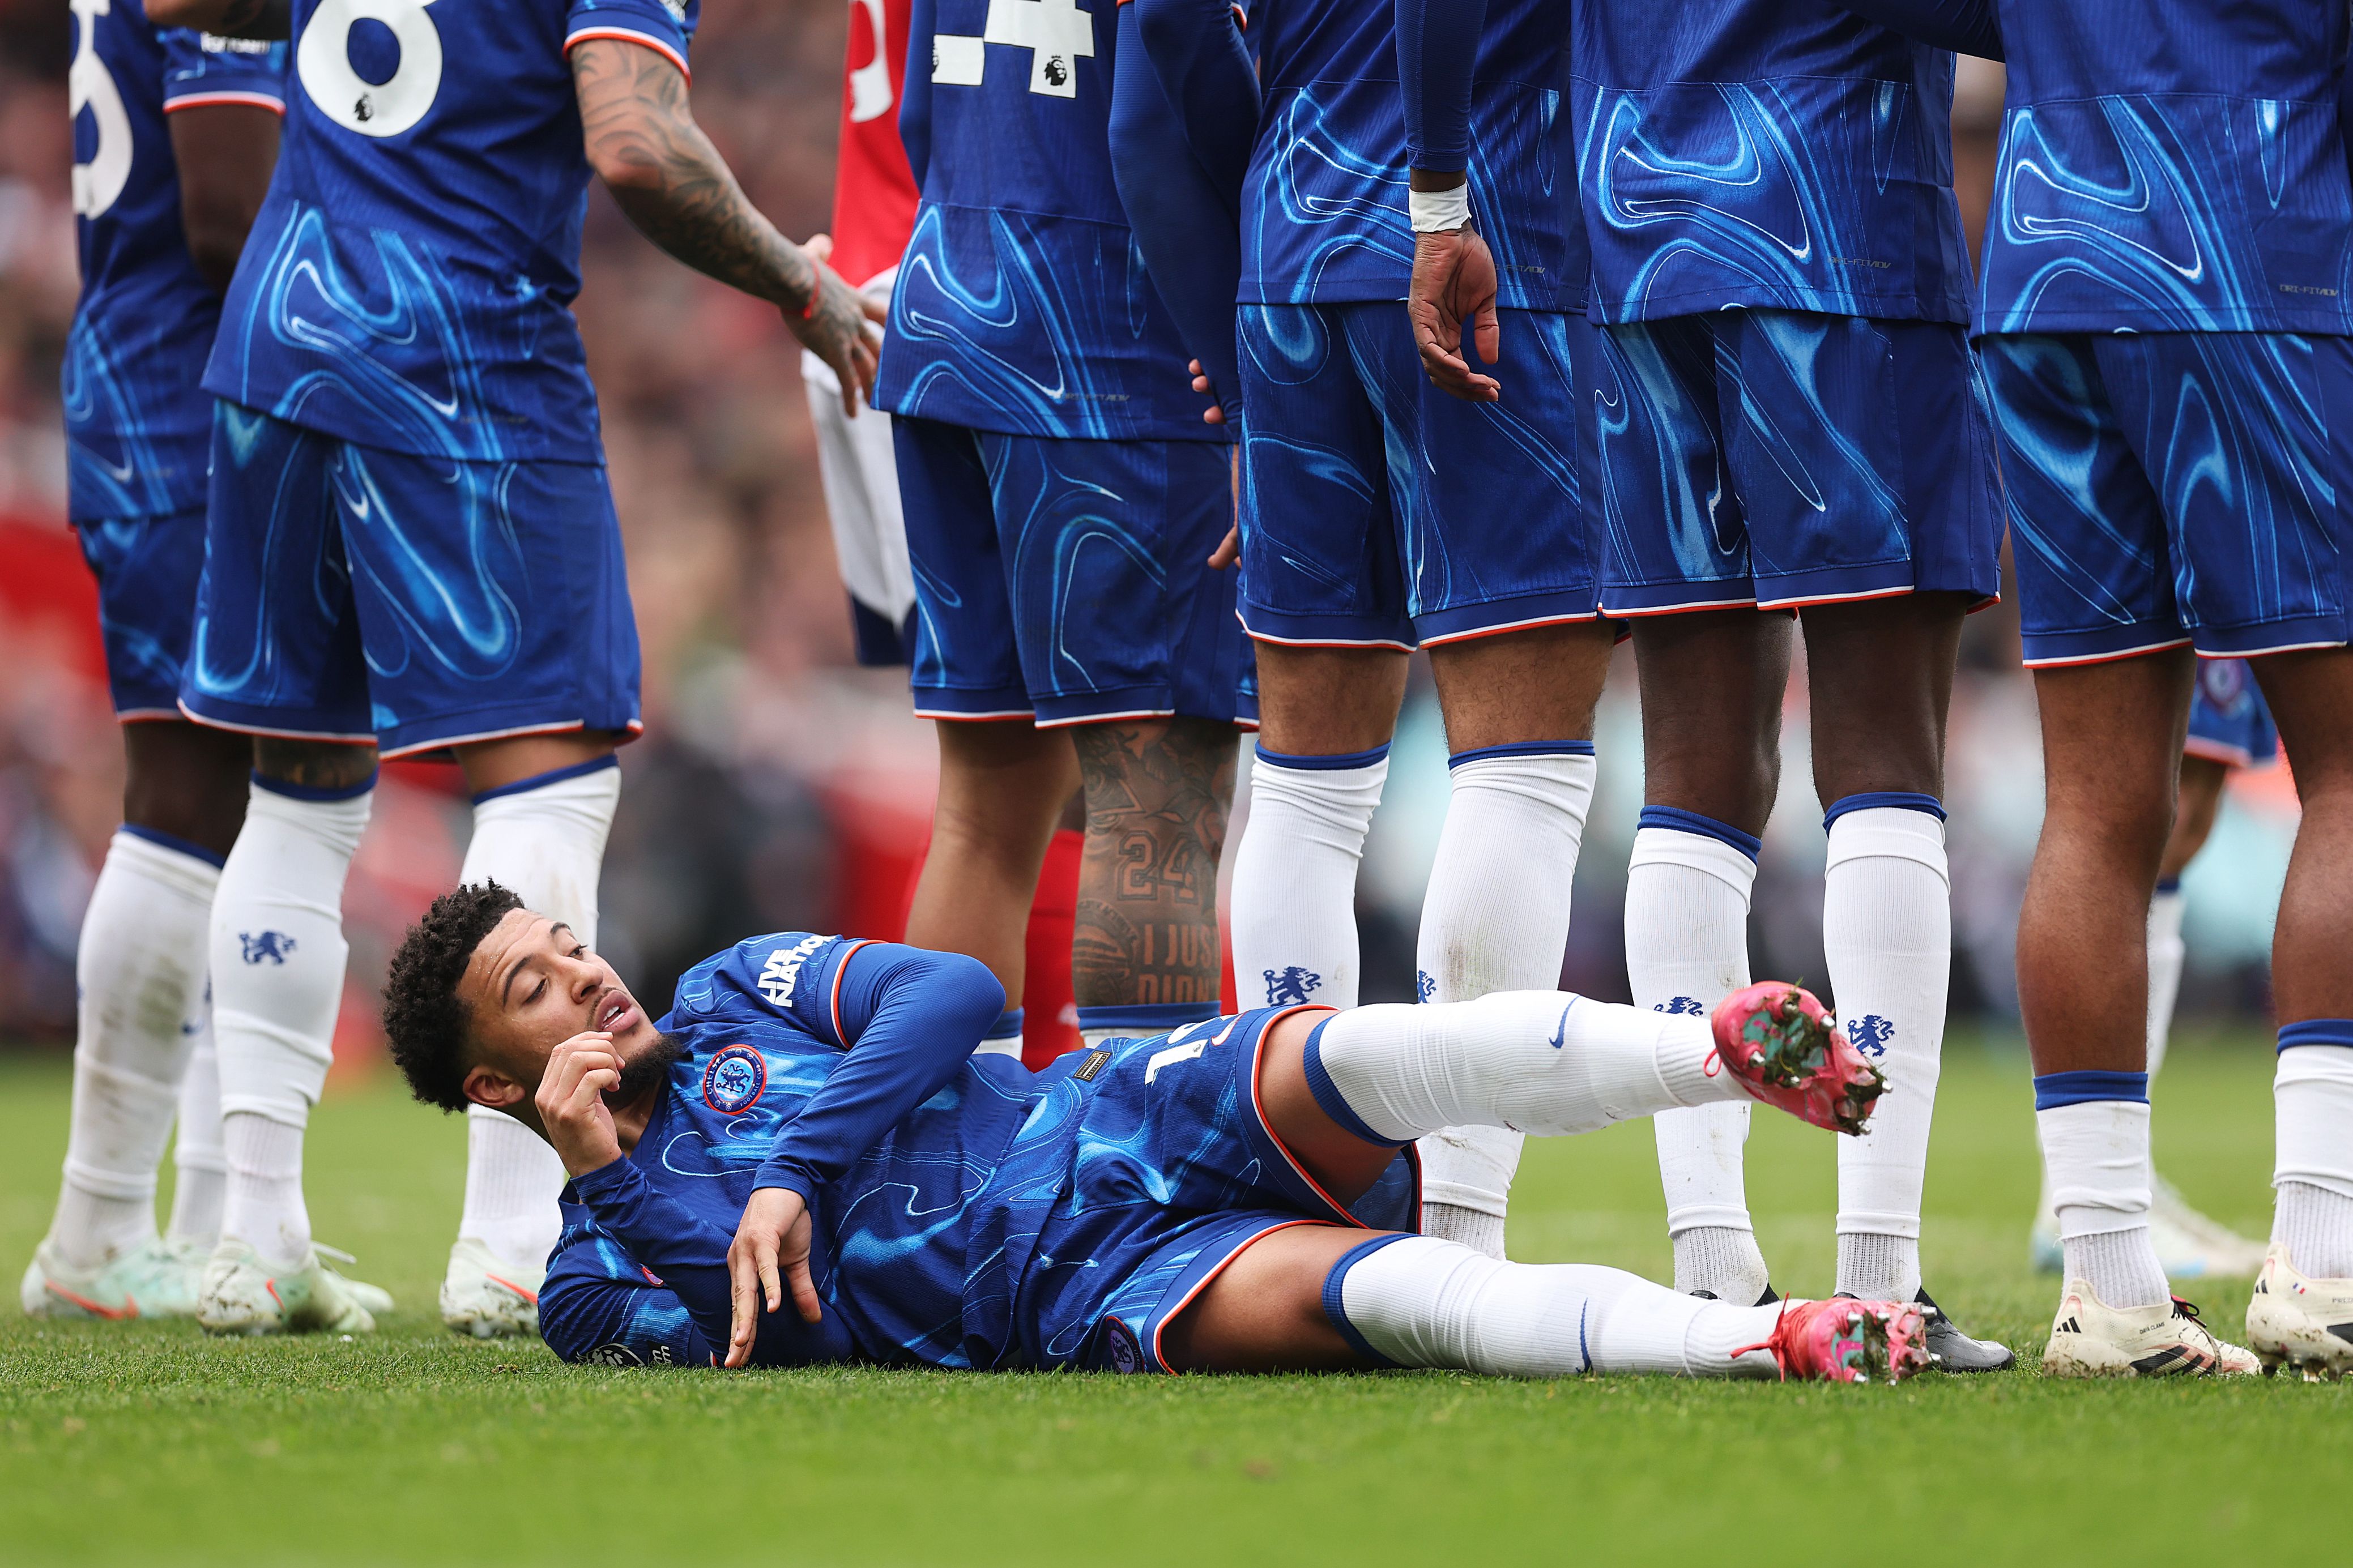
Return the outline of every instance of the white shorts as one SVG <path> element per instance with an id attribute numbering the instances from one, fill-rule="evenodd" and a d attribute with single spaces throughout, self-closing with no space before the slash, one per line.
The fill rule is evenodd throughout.
<path id="1" fill-rule="evenodd" d="M 861 407 L 854 420 L 843 415 L 838 377 L 823 361 L 805 350 L 802 367 L 816 435 L 821 478 L 840 572 L 850 599 L 858 661 L 873 667 L 907 663 L 906 631 L 915 596 L 899 491 L 890 416 L 871 407 Z M 888 304 L 896 268 L 869 281 L 863 291 L 872 300 Z"/>

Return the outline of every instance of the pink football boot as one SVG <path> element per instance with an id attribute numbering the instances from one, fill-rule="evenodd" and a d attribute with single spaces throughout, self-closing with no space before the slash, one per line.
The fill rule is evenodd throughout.
<path id="1" fill-rule="evenodd" d="M 1812 1301 L 1785 1301 L 1772 1334 L 1765 1342 L 1733 1352 L 1736 1357 L 1761 1348 L 1773 1354 L 1783 1379 L 1870 1383 L 1882 1373 L 1893 1384 L 1929 1367 L 1932 1359 L 1925 1345 L 1925 1312 L 1915 1303 L 1835 1299 Z"/>
<path id="2" fill-rule="evenodd" d="M 1842 1036 L 1832 1018 L 1810 993 L 1782 982 L 1759 982 L 1729 995 L 1713 1011 L 1712 1026 L 1720 1058 L 1753 1097 L 1816 1126 L 1848 1134 L 1859 1134 L 1876 1100 L 1886 1088 L 1884 1077 Z"/>

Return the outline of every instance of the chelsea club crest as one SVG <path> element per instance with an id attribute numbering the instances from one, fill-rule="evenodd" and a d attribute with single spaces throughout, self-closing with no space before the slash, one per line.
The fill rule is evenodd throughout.
<path id="1" fill-rule="evenodd" d="M 755 1104 L 765 1089 L 765 1062 L 759 1053 L 744 1044 L 723 1047 L 710 1059 L 702 1081 L 702 1095 L 709 1107 L 727 1116 L 741 1113 Z"/>

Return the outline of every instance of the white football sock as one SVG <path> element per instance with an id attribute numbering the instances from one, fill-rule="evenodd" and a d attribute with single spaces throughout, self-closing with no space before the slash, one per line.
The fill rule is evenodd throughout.
<path id="1" fill-rule="evenodd" d="M 1553 1377 L 1585 1372 L 1776 1376 L 1778 1369 L 1769 1352 L 1757 1350 L 1735 1359 L 1731 1351 L 1761 1343 L 1774 1330 L 1778 1310 L 1697 1300 L 1620 1270 L 1592 1266 L 1514 1264 L 1485 1257 L 1464 1246 L 1433 1237 L 1409 1237 L 1344 1258 L 1324 1290 L 1327 1312 L 1343 1332 L 1388 1360 L 1405 1366 L 1449 1367 L 1505 1376 Z"/>
<path id="2" fill-rule="evenodd" d="M 1558 984 L 1570 918 L 1571 889 L 1597 771 L 1589 742 L 1505 745 L 1450 759 L 1451 797 L 1421 913 L 1417 962 L 1423 1001 L 1466 1001 L 1496 990 L 1549 989 Z M 1470 1127 L 1445 1130 L 1420 1141 L 1423 1234 L 1459 1241 L 1496 1258 L 1504 1256 L 1504 1215 L 1525 1135 L 1508 1129 Z"/>
<path id="3" fill-rule="evenodd" d="M 300 1185 L 301 1134 L 328 1074 L 348 952 L 342 930 L 341 901 L 348 869 L 370 816 L 373 779 L 357 791 L 341 795 L 290 784 L 255 782 L 243 828 L 221 874 L 211 922 L 213 1005 L 227 1168 L 221 1220 L 222 1237 L 246 1240 L 273 1264 L 298 1265 L 308 1253 L 311 1233 Z M 291 1138 L 290 1157 L 279 1133 L 248 1124 L 267 1121 Z"/>
<path id="4" fill-rule="evenodd" d="M 552 1148 L 530 1128 L 502 1112 L 470 1104 L 467 1110 L 467 1168 L 459 1237 L 481 1241 L 501 1259 L 521 1265 L 543 1266 L 561 1233 L 561 1213 L 557 1199 L 566 1178 L 559 1156 L 549 1170 Z"/>
<path id="5" fill-rule="evenodd" d="M 212 1034 L 207 996 L 187 1068 L 181 1082 L 174 1150 L 176 1176 L 169 1231 L 171 1240 L 209 1249 L 218 1240 L 227 1170 L 223 1136 L 216 1048 Z"/>
<path id="6" fill-rule="evenodd" d="M 1632 847 L 1625 905 L 1625 947 L 1631 995 L 1638 1007 L 1708 1017 L 1717 1001 L 1750 983 L 1746 924 L 1757 867 L 1754 852 L 1717 835 L 1746 836 L 1694 814 L 1647 807 Z M 1684 1293 L 1705 1291 L 1723 1300 L 1744 1305 L 1759 1300 L 1770 1282 L 1746 1201 L 1743 1149 L 1749 1131 L 1750 1105 L 1730 1101 L 1661 1113 L 1652 1120 L 1674 1255 L 1674 1289 Z"/>
<path id="7" fill-rule="evenodd" d="M 1377 1141 L 1401 1143 L 1442 1128 L 1465 1125 L 1504 1126 L 1545 1136 L 1584 1132 L 1668 1108 L 1746 1096 L 1738 1079 L 1718 1063 L 1709 1019 L 1666 1016 L 1554 992 L 1504 992 L 1459 1004 L 1371 1005 L 1334 1016 L 1317 1026 L 1307 1049 L 1306 1075 L 1320 1106 L 1345 1127 L 1352 1117 Z"/>
<path id="8" fill-rule="evenodd" d="M 311 1254 L 311 1237 L 301 1180 L 304 1129 L 256 1112 L 233 1112 L 223 1116 L 224 1142 L 227 1175 L 222 1235 L 248 1242 L 266 1261 L 285 1267 L 296 1266 Z"/>
<path id="9" fill-rule="evenodd" d="M 2159 885 L 2151 900 L 2148 926 L 2149 1002 L 2147 1070 L 2153 1082 L 2163 1064 L 2169 1040 L 2169 1032 L 2186 963 L 2186 945 L 2183 936 L 2185 902 L 2179 880 Z"/>
<path id="10" fill-rule="evenodd" d="M 1873 1109 L 1866 1135 L 1838 1140 L 1839 1194 L 1837 1289 L 1863 1300 L 1909 1301 L 1920 1291 L 1919 1236 L 1926 1169 L 1943 1039 L 1951 959 L 1950 897 L 1942 816 L 1924 808 L 1931 797 L 1919 795 L 1913 805 L 1854 805 L 1860 795 L 1837 804 L 1831 814 L 1824 903 L 1824 947 L 1839 1019 L 1851 1042 L 1886 1074 L 1889 1088 Z"/>
<path id="11" fill-rule="evenodd" d="M 2274 1184 L 2278 1196 L 2272 1240 L 2286 1246 L 2295 1267 L 2311 1279 L 2353 1278 L 2353 1045 L 2332 1043 L 2287 1044 L 2278 1054 L 2274 1084 L 2276 1128 Z M 2286 1026 L 2280 1033 L 2284 1043 L 2302 1034 L 2337 1040 L 2353 1039 L 2353 1020 L 2323 1020 Z"/>
<path id="12" fill-rule="evenodd" d="M 2154 1248 L 2148 1220 L 2152 1194 L 2148 1152 L 2149 1107 L 2143 1099 L 2072 1099 L 2065 1080 L 2093 1077 L 2123 1081 L 2141 1075 L 2059 1073 L 2036 1078 L 2038 1131 L 2059 1222 L 2068 1281 L 2082 1280 L 2110 1308 L 2159 1305 L 2170 1298 L 2165 1276 Z"/>
<path id="13" fill-rule="evenodd" d="M 569 925 L 583 943 L 594 950 L 597 932 L 602 856 L 619 796 L 622 775 L 610 755 L 586 764 L 557 770 L 476 795 L 473 833 L 459 875 L 462 885 L 495 881 L 515 892 L 530 909 Z M 459 1237 L 481 1241 L 501 1259 L 534 1266 L 543 1265 L 561 1232 L 557 1198 L 567 1178 L 559 1155 L 532 1130 L 501 1111 L 468 1106 L 468 1169 Z"/>
<path id="14" fill-rule="evenodd" d="M 76 964 L 79 1002 L 73 1093 L 64 1182 L 48 1237 L 61 1261 L 81 1268 L 96 1268 L 154 1237 L 156 1172 L 174 1116 L 178 1086 L 201 1018 L 209 913 L 221 871 L 199 851 L 127 826 L 114 836 L 83 918 Z"/>
<path id="15" fill-rule="evenodd" d="M 1347 756 L 1294 757 L 1258 750 L 1252 762 L 1249 816 L 1234 856 L 1230 917 L 1233 959 L 1240 1005 L 1245 1008 L 1309 1001 L 1347 1009 L 1357 1002 L 1361 963 L 1354 908 L 1356 881 L 1366 837 L 1388 773 L 1387 745 Z"/>

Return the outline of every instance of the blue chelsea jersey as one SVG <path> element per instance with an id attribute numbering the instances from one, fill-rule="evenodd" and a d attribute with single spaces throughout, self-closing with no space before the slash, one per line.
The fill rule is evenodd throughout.
<path id="1" fill-rule="evenodd" d="M 701 1271 L 723 1288 L 726 1249 L 754 1189 L 787 1184 L 806 1191 L 815 1227 L 813 1271 L 826 1321 L 809 1330 L 786 1309 L 764 1326 L 763 1361 L 860 1359 L 971 1365 L 965 1314 L 971 1279 L 1004 1263 L 1003 1247 L 986 1238 L 1005 1205 L 982 1202 L 983 1189 L 1033 1104 L 1036 1084 L 1016 1059 L 990 1055 L 960 1060 L 940 1086 L 872 1142 L 844 1152 L 845 1170 L 814 1184 L 778 1176 L 779 1141 L 829 1079 L 851 1060 L 872 1003 L 854 980 L 845 996 L 845 964 L 863 948 L 887 956 L 911 951 L 839 937 L 786 932 L 747 940 L 695 967 L 680 981 L 675 1006 L 659 1026 L 685 1049 L 641 1138 L 627 1159 L 576 1181 L 565 1191 L 565 1228 L 542 1296 L 557 1316 L 550 1327 L 617 1360 L 685 1359 L 684 1346 L 701 1346 L 679 1298 L 692 1294 L 686 1275 Z M 632 1212 L 657 1207 L 628 1239 L 596 1220 L 590 1205 Z M 573 1300 L 595 1300 L 593 1326 L 564 1321 Z M 638 1196 L 614 1195 L 627 1183 Z"/>
<path id="2" fill-rule="evenodd" d="M 1980 330 L 1989 331 L 2281 331 L 2343 334 L 2353 329 L 2353 194 L 2340 102 L 2348 47 L 2345 0 L 2233 0 L 2232 5 L 2139 6 L 2127 23 L 2105 0 L 2000 0 L 1999 17 L 2008 60 L 2007 91 L 1992 208 L 1987 227 Z"/>
<path id="3" fill-rule="evenodd" d="M 929 100 L 929 155 L 913 233 L 895 285 L 876 402 L 887 410 L 999 433 L 1082 438 L 1229 440 L 1222 429 L 1204 425 L 1177 331 L 1150 283 L 1114 185 L 1108 128 L 1117 19 L 1113 0 L 920 0 L 911 39 L 909 97 Z"/>
<path id="4" fill-rule="evenodd" d="M 1594 266 L 1594 315 L 1610 322 L 1657 319 L 1745 305 L 1895 319 L 1967 321 L 1971 301 L 1968 262 L 1952 183 L 1949 124 L 1954 58 L 1821 0 L 1583 0 L 1575 6 L 1573 64 L 1582 192 Z"/>
<path id="5" fill-rule="evenodd" d="M 578 263 L 589 172 L 566 51 L 583 38 L 616 37 L 658 50 L 684 70 L 699 0 L 295 0 L 288 121 L 277 173 L 238 269 L 204 385 L 215 394 L 326 434 L 396 451 L 455 458 L 602 460 L 595 398 L 570 303 L 580 288 Z"/>
<path id="6" fill-rule="evenodd" d="M 1249 303 L 1402 300 L 1414 248 L 1407 210 L 1406 133 L 1392 0 L 1260 0 L 1251 12 L 1250 32 L 1258 47 L 1264 110 L 1245 186 L 1241 298 Z M 1474 220 L 1495 255 L 1499 305 L 1536 310 L 1583 310 L 1588 264 L 1579 216 L 1572 125 L 1565 100 L 1568 12 L 1567 0 L 1490 0 L 1472 100 L 1470 177 Z"/>
<path id="7" fill-rule="evenodd" d="M 220 299 L 196 272 L 183 230 L 180 184 L 165 117 L 177 110 L 228 102 L 281 110 L 286 47 L 225 39 L 150 25 L 138 0 L 71 0 L 76 36 L 69 79 L 73 127 L 72 185 L 82 287 L 63 355 L 62 390 L 69 448 L 69 515 L 77 521 L 159 516 L 201 507 L 206 495 L 211 404 L 199 384 L 219 317 Z"/>

